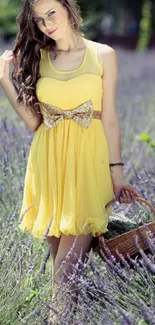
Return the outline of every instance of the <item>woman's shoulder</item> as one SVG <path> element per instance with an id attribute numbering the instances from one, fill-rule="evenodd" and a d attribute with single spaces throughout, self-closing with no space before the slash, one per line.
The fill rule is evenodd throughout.
<path id="1" fill-rule="evenodd" d="M 105 66 L 110 65 L 114 63 L 114 60 L 116 63 L 116 53 L 114 49 L 110 46 L 106 44 L 97 42 L 87 39 L 88 48 L 89 47 L 93 49 L 97 52 L 98 59 L 100 64 L 102 67 L 102 69 L 105 69 Z"/>
<path id="2" fill-rule="evenodd" d="M 88 45 L 88 47 L 91 47 L 98 50 L 99 51 L 106 54 L 107 53 L 113 52 L 114 50 L 112 47 L 106 44 L 93 41 L 89 39 L 86 39 L 86 41 Z"/>

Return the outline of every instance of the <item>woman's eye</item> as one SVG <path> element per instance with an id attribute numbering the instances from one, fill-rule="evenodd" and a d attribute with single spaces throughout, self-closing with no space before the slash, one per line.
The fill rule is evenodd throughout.
<path id="1" fill-rule="evenodd" d="M 56 11 L 53 11 L 49 12 L 49 15 L 53 15 L 55 12 Z"/>
<path id="2" fill-rule="evenodd" d="M 41 21 L 41 19 L 40 18 L 36 19 L 35 20 L 35 21 L 38 25 Z M 52 12 L 49 12 L 48 16 L 53 16 L 51 15 L 55 14 L 55 11 L 50 11 Z"/>
<path id="3" fill-rule="evenodd" d="M 40 19 L 35 19 L 35 23 L 36 21 L 37 25 L 40 21 Z"/>

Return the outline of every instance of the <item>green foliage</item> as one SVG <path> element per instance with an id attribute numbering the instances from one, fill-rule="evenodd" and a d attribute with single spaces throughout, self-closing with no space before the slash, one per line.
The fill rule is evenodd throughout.
<path id="1" fill-rule="evenodd" d="M 91 38 L 91 35 L 95 34 L 95 29 L 99 28 L 100 17 L 101 15 L 103 19 L 103 14 L 106 12 L 110 12 L 113 16 L 117 17 L 118 7 L 120 3 L 121 5 L 121 0 L 114 0 L 116 1 L 103 0 L 92 1 L 84 0 L 86 1 L 78 0 L 78 4 L 81 10 L 82 16 L 86 22 L 86 24 L 89 19 L 89 24 L 90 31 L 88 30 L 85 32 L 90 34 L 87 35 Z M 22 3 L 22 0 L 1 0 L 0 5 L 0 37 L 8 38 L 13 37 L 17 34 L 18 28 L 16 21 L 16 17 L 20 11 Z M 137 46 L 137 50 L 145 50 L 149 41 L 151 30 L 155 31 L 155 6 L 151 0 L 145 0 L 142 11 L 142 18 L 140 24 L 140 31 L 139 40 Z M 140 11 L 140 6 L 133 4 L 131 6 L 133 10 Z M 126 0 L 124 4 L 124 9 L 128 11 L 128 6 L 130 2 L 129 0 Z M 150 16 L 152 11 L 152 17 Z M 95 21 L 93 20 L 95 16 Z M 93 31 L 92 25 L 94 29 Z M 92 20 L 91 25 L 90 24 Z"/>
<path id="2" fill-rule="evenodd" d="M 83 30 L 82 30 L 86 38 L 91 39 L 93 39 L 100 30 L 100 24 L 103 16 L 102 12 L 96 13 L 92 13 L 94 12 L 90 13 L 87 17 L 85 17 L 84 21 L 84 25 Z"/>
<path id="3" fill-rule="evenodd" d="M 151 34 L 151 30 L 152 30 L 151 26 L 152 22 L 152 16 L 151 12 L 152 6 L 152 2 L 151 0 L 147 0 L 143 2 L 145 3 L 144 4 L 142 8 L 142 17 L 140 23 L 140 28 L 139 39 L 137 45 L 137 50 L 144 52 L 147 48 L 150 40 Z"/>
<path id="4" fill-rule="evenodd" d="M 154 149 L 155 147 L 155 141 L 153 141 L 147 133 L 142 133 L 139 135 L 135 137 L 137 138 L 135 139 L 140 140 L 147 143 L 150 149 Z"/>
<path id="5" fill-rule="evenodd" d="M 18 29 L 18 26 L 16 22 L 16 17 L 18 13 L 20 10 L 20 1 L 18 0 L 2 0 L 0 4 L 0 36 L 4 36 L 5 38 L 9 38 L 13 36 L 17 33 Z"/>

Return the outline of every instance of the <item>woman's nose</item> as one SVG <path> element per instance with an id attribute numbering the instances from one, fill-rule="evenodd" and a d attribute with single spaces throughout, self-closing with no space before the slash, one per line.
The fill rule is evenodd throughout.
<path id="1" fill-rule="evenodd" d="M 54 29 L 55 28 L 51 25 L 53 25 L 52 22 L 45 19 L 44 18 L 43 23 L 44 25 L 48 32 L 49 31 L 50 31 Z"/>

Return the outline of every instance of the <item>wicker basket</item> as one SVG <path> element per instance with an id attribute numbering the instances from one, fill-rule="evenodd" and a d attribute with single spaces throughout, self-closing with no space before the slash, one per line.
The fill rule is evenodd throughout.
<path id="1" fill-rule="evenodd" d="M 128 256 L 133 257 L 137 255 L 139 253 L 136 246 L 136 238 L 137 236 L 137 241 L 139 245 L 145 252 L 149 250 L 149 246 L 146 240 L 147 240 L 147 236 L 145 228 L 145 226 L 143 225 L 129 231 L 113 238 L 109 239 L 105 239 L 103 234 L 98 235 L 97 237 L 93 237 L 91 248 L 94 252 L 98 253 L 102 260 L 106 260 L 105 257 L 108 257 L 107 249 L 107 247 L 110 252 L 116 259 L 116 262 L 120 261 L 121 257 L 117 254 L 116 250 L 127 260 L 128 260 Z M 155 216 L 155 207 L 152 206 L 150 202 L 149 202 L 140 196 L 138 195 L 136 196 L 135 197 L 135 201 L 139 201 L 143 203 L 149 207 L 154 216 Z M 147 227 L 153 234 L 153 238 L 155 238 L 155 221 L 151 221 L 153 222 L 147 223 Z M 113 199 L 113 200 L 109 202 L 106 206 L 106 208 L 113 203 L 117 201 L 117 199 Z"/>

